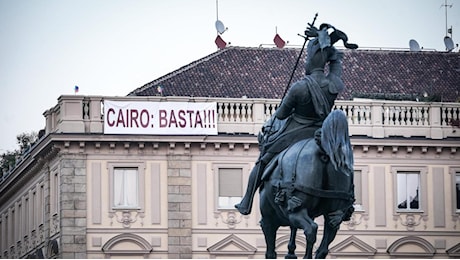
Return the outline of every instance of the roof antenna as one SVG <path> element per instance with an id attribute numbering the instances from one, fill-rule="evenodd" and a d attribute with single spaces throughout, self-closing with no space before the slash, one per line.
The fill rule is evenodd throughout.
<path id="1" fill-rule="evenodd" d="M 445 24 L 446 28 L 446 35 L 447 37 L 449 32 L 447 18 L 448 17 L 447 14 L 447 7 L 452 8 L 453 4 L 448 5 L 447 2 L 447 0 L 445 0 L 445 4 L 441 5 L 441 7 L 444 6 L 445 8 L 445 20 L 446 26 Z M 452 33 L 452 29 L 450 29 L 450 33 Z"/>
<path id="2" fill-rule="evenodd" d="M 447 19 L 448 19 L 447 11 L 448 7 L 451 8 L 452 8 L 453 4 L 447 4 L 447 0 L 445 0 L 445 3 L 440 7 L 444 6 L 445 8 L 445 19 L 446 33 L 444 38 L 444 42 L 446 49 L 447 52 L 450 52 L 455 48 L 454 43 L 452 39 L 452 25 L 449 29 L 448 27 L 448 23 Z M 448 34 L 450 34 L 450 38 L 449 36 Z"/>
<path id="3" fill-rule="evenodd" d="M 223 22 L 219 20 L 218 13 L 218 0 L 216 0 L 216 18 L 215 27 L 219 35 L 223 34 L 227 29 L 228 31 L 228 28 L 224 26 Z"/>
<path id="4" fill-rule="evenodd" d="M 217 31 L 217 36 L 215 40 L 215 43 L 219 49 L 223 49 L 226 47 L 227 43 L 223 40 L 221 36 L 228 28 L 225 27 L 222 21 L 219 20 L 218 15 L 218 0 L 216 0 L 216 18 L 215 27 Z"/>

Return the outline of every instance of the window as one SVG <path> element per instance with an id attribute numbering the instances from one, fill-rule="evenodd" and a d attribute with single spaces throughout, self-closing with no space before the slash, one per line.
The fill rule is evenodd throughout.
<path id="1" fill-rule="evenodd" d="M 55 171 L 52 175 L 51 173 L 50 184 L 50 205 L 51 215 L 57 214 L 59 210 L 59 186 L 60 188 L 59 181 L 59 176 L 57 170 L 55 170 L 56 172 Z"/>
<path id="2" fill-rule="evenodd" d="M 132 208 L 139 208 L 139 183 L 138 168 L 114 168 L 113 175 L 113 204 L 112 204 L 114 208 L 121 208 L 125 209 Z"/>
<path id="3" fill-rule="evenodd" d="M 456 172 L 455 179 L 455 188 L 456 206 L 456 211 L 459 212 L 460 212 L 460 172 Z"/>
<path id="4" fill-rule="evenodd" d="M 113 212 L 117 210 L 131 210 L 142 211 L 144 210 L 145 188 L 145 163 L 139 162 L 110 162 L 106 165 L 109 172 L 109 189 L 110 193 L 109 204 L 109 211 Z"/>
<path id="5" fill-rule="evenodd" d="M 354 191 L 355 201 L 353 207 L 354 205 L 355 210 L 361 211 L 363 210 L 362 193 L 362 171 L 360 170 L 356 170 L 355 168 L 354 173 L 354 177 L 353 181 L 354 185 Z"/>
<path id="6" fill-rule="evenodd" d="M 240 202 L 242 198 L 243 192 L 243 187 L 242 183 L 243 177 L 243 169 L 239 168 L 218 168 L 218 209 L 234 209 L 234 205 Z"/>
<path id="7" fill-rule="evenodd" d="M 420 195 L 419 197 L 420 189 L 420 172 L 397 172 L 397 209 L 402 210 L 421 210 L 420 203 Z"/>
<path id="8" fill-rule="evenodd" d="M 26 197 L 24 199 L 24 213 L 25 211 L 24 218 L 24 237 L 28 237 L 29 233 L 29 220 L 30 210 L 29 203 L 29 199 L 30 198 Z"/>

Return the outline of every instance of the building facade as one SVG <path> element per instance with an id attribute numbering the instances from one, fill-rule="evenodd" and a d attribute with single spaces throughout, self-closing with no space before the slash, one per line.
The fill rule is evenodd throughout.
<path id="1" fill-rule="evenodd" d="M 221 258 L 264 258 L 265 242 L 259 223 L 258 198 L 256 194 L 253 213 L 243 217 L 232 206 L 240 200 L 246 187 L 248 176 L 259 154 L 256 133 L 276 109 L 280 99 L 164 97 L 160 96 L 136 97 L 60 96 L 58 104 L 44 113 L 46 121 L 45 133 L 35 145 L 19 159 L 15 167 L 2 175 L 0 182 L 0 250 L 2 258 Z M 336 101 L 335 108 L 345 111 L 348 119 L 355 160 L 355 211 L 351 220 L 342 224 L 337 236 L 331 245 L 329 258 L 386 258 L 399 257 L 458 258 L 460 254 L 460 130 L 458 126 L 460 103 L 436 103 L 366 100 Z M 102 110 L 107 100 L 123 102 L 179 102 L 183 103 L 216 102 L 218 135 L 155 135 L 107 134 L 103 128 L 107 115 Z M 286 253 L 290 230 L 283 227 L 278 233 L 276 244 L 279 257 Z M 297 238 L 297 254 L 303 255 L 306 240 L 299 234 Z M 322 238 L 322 219 L 318 218 L 319 227 L 318 240 Z"/>

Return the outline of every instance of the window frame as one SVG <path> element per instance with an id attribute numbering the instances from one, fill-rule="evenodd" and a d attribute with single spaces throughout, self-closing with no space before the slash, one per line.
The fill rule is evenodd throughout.
<path id="1" fill-rule="evenodd" d="M 368 181 L 369 175 L 369 166 L 359 165 L 355 165 L 354 168 L 354 173 L 359 170 L 361 177 L 361 183 L 356 183 L 355 177 L 353 180 L 355 186 L 354 191 L 356 191 L 356 184 L 360 185 L 361 194 L 360 195 L 361 199 L 361 203 L 359 204 L 353 203 L 354 208 L 356 213 L 357 212 L 366 212 L 369 208 L 369 179 Z M 356 198 L 356 193 L 355 196 Z"/>
<path id="2" fill-rule="evenodd" d="M 242 186 L 242 194 L 237 203 L 242 199 L 246 190 L 247 185 L 249 176 L 249 167 L 247 164 L 243 164 L 239 163 L 238 164 L 224 163 L 220 163 L 218 164 L 214 164 L 213 166 L 214 176 L 215 174 L 214 183 L 214 195 L 215 201 L 214 206 L 217 211 L 225 211 L 236 210 L 233 205 L 227 205 L 227 207 L 221 207 L 219 204 L 219 198 L 220 198 L 219 194 L 220 173 L 220 169 L 237 169 L 241 170 Z M 256 200 L 256 198 L 253 199 Z"/>
<path id="3" fill-rule="evenodd" d="M 398 210 L 403 210 L 407 211 L 420 210 L 421 206 L 420 200 L 414 207 L 412 202 L 416 199 L 414 198 L 420 199 L 421 187 L 421 176 L 419 172 L 397 172 L 397 196 L 396 198 Z M 403 194 L 399 194 L 400 189 L 404 189 Z M 405 206 L 400 205 L 405 202 Z M 404 181 L 400 177 L 404 177 Z M 400 195 L 404 195 L 401 199 Z M 415 194 L 411 192 L 414 192 L 415 187 Z M 416 184 L 416 187 L 412 186 Z"/>
<path id="4" fill-rule="evenodd" d="M 457 182 L 457 176 L 460 176 L 460 167 L 450 167 L 451 180 L 452 184 L 451 188 L 452 190 L 451 194 L 452 200 L 451 198 L 452 204 L 452 214 L 457 216 L 460 215 L 460 208 L 457 207 L 458 200 L 460 199 L 457 195 L 457 186 L 456 188 Z"/>
<path id="5" fill-rule="evenodd" d="M 392 166 L 391 171 L 393 175 L 393 202 L 392 200 L 393 209 L 396 214 L 405 213 L 417 213 L 424 214 L 428 208 L 427 205 L 427 174 L 428 172 L 427 167 L 403 166 Z M 418 196 L 419 196 L 419 209 L 404 209 L 398 208 L 398 181 L 397 179 L 398 173 L 415 173 L 419 174 L 419 180 L 420 188 Z"/>
<path id="6" fill-rule="evenodd" d="M 145 162 L 108 162 L 107 166 L 109 173 L 109 202 L 108 204 L 109 208 L 109 212 L 124 211 L 130 211 L 145 212 Z M 115 179 L 114 175 L 115 173 L 115 169 L 119 168 L 137 168 L 137 175 L 138 205 L 135 207 L 123 207 L 125 206 L 119 207 L 114 205 L 114 194 L 115 190 L 114 183 Z"/>

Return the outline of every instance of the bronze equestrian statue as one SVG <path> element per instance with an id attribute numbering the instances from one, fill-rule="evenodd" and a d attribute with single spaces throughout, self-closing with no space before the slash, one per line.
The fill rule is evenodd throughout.
<path id="1" fill-rule="evenodd" d="M 347 118 L 342 110 L 334 110 L 326 118 L 321 129 L 314 138 L 305 139 L 295 143 L 275 157 L 267 166 L 262 178 L 262 184 L 260 188 L 260 209 L 262 217 L 260 224 L 264 234 L 267 247 L 265 258 L 276 258 L 275 245 L 277 229 L 281 226 L 289 226 L 291 230 L 291 236 L 288 245 L 288 254 L 285 258 L 297 258 L 295 254 L 295 238 L 297 229 L 303 229 L 306 239 L 306 247 L 305 258 L 313 258 L 313 246 L 316 240 L 318 226 L 313 220 L 319 216 L 324 216 L 324 233 L 322 241 L 315 255 L 316 258 L 325 258 L 328 253 L 328 247 L 335 237 L 342 221 L 349 220 L 354 210 L 353 206 L 354 198 L 353 173 L 353 155 L 349 136 Z"/>
<path id="2" fill-rule="evenodd" d="M 345 33 L 328 24 L 322 24 L 318 29 L 311 23 L 305 32 L 306 37 L 316 37 L 308 43 L 305 67 L 306 76 L 292 85 L 271 119 L 265 124 L 259 137 L 259 143 L 261 151 L 255 166 L 251 172 L 246 192 L 241 202 L 235 206 L 242 215 L 250 214 L 254 195 L 256 191 L 261 185 L 261 214 L 271 208 L 269 203 L 263 203 L 263 194 L 267 194 L 267 190 L 274 172 L 282 165 L 286 166 L 290 163 L 284 159 L 287 151 L 292 151 L 293 147 L 297 147 L 299 143 L 310 142 L 316 134 L 319 141 L 323 122 L 330 113 L 337 95 L 345 88 L 341 78 L 343 53 L 338 50 L 332 45 L 341 39 L 347 48 L 356 49 L 357 45 L 348 43 L 348 39 Z M 331 160 L 319 160 L 319 162 L 313 161 L 303 169 L 315 170 L 314 175 L 322 181 L 328 175 L 325 169 L 332 169 L 329 165 Z M 292 208 L 292 197 L 286 201 L 291 201 L 283 213 L 297 211 L 299 207 Z M 322 184 L 309 187 L 318 190 L 326 190 L 327 183 L 320 182 Z M 331 158 L 329 154 L 321 152 L 325 149 L 317 144 L 321 142 L 313 142 L 317 145 L 324 158 Z M 348 133 L 348 124 L 340 125 L 347 129 L 333 129 Z M 281 186 L 276 189 L 270 188 L 272 192 L 287 192 L 279 190 Z M 295 230 L 306 226 L 291 225 L 291 227 L 297 226 L 293 232 L 295 237 Z M 273 256 L 268 253 L 269 241 L 267 241 L 267 258 Z M 340 169 L 334 166 L 334 171 L 349 171 Z M 329 73 L 325 75 L 324 70 L 327 65 Z M 286 221 L 282 221 L 282 226 L 289 225 Z M 311 224 L 316 215 L 311 215 Z M 310 232 L 307 241 L 312 240 Z M 267 240 L 267 231 L 263 231 Z M 329 29 L 333 29 L 329 35 Z M 345 187 L 348 193 L 349 187 Z M 293 191 L 289 191 L 290 197 Z M 280 203 L 276 207 L 282 207 Z M 299 156 L 302 151 L 298 150 Z M 277 197 L 278 203 L 281 198 Z M 296 163 L 293 160 L 290 164 Z M 309 159 L 314 158 L 310 155 Z M 269 224 L 277 226 L 273 223 Z"/>

